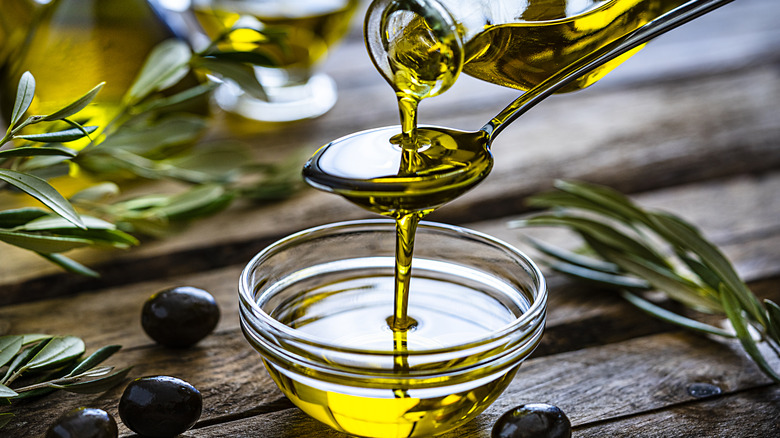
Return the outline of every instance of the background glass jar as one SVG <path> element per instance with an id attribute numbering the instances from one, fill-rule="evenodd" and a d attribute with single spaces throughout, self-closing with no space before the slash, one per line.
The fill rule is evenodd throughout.
<path id="1" fill-rule="evenodd" d="M 262 100 L 247 95 L 228 80 L 216 91 L 216 101 L 221 108 L 248 118 L 264 121 L 291 121 L 315 117 L 324 114 L 335 104 L 337 97 L 336 85 L 332 78 L 317 70 L 332 49 L 346 34 L 359 0 L 192 0 L 192 6 L 195 16 L 208 37 L 213 40 L 233 27 L 245 28 L 234 32 L 219 46 L 223 50 L 254 51 L 264 55 L 271 61 L 272 67 L 255 66 L 255 73 L 266 94 L 266 99 Z"/>
<path id="2" fill-rule="evenodd" d="M 545 321 L 547 292 L 544 278 L 534 263 L 519 251 L 492 237 L 462 228 L 424 222 L 419 226 L 409 300 L 409 315 L 417 323 L 408 331 L 392 331 L 386 322 L 393 313 L 393 284 L 395 228 L 392 221 L 379 219 L 331 224 L 303 231 L 271 245 L 252 259 L 242 274 L 239 286 L 241 323 L 247 340 L 262 356 L 269 373 L 285 395 L 308 414 L 335 429 L 355 435 L 372 437 L 427 436 L 446 432 L 475 417 L 499 396 L 514 376 L 520 363 L 533 351 L 541 337 Z"/>

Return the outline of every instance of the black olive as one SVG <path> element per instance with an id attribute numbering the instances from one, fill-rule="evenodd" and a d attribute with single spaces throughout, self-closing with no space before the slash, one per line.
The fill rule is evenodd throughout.
<path id="1" fill-rule="evenodd" d="M 129 383 L 120 399 L 118 409 L 120 417 L 124 424 L 133 431 L 142 436 L 163 438 L 177 436 L 192 427 L 200 417 L 202 409 L 202 397 L 199 391 L 188 383 L 178 378 L 166 376 L 141 377 Z"/>
<path id="2" fill-rule="evenodd" d="M 213 296 L 204 290 L 193 287 L 184 286 L 162 290 L 149 297 L 144 304 L 142 311 L 141 323 L 144 330 L 151 338 L 160 344 L 175 348 L 185 348 L 194 345 L 214 330 L 220 318 L 220 310 Z"/>
<path id="3" fill-rule="evenodd" d="M 118 428 L 115 419 L 109 414 L 103 410 L 95 408 L 80 407 L 65 413 L 56 420 L 48 429 L 45 436 L 47 438 L 116 438 L 118 435 Z"/>
<path id="4" fill-rule="evenodd" d="M 571 424 L 568 418 L 560 408 L 552 405 L 541 403 L 532 403 L 518 406 L 506 412 L 496 421 L 491 434 L 491 438 L 571 438 Z"/>

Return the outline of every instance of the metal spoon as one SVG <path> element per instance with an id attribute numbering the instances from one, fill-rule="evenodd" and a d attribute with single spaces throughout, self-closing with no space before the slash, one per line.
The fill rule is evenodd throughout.
<path id="1" fill-rule="evenodd" d="M 303 175 L 306 181 L 315 188 L 339 194 L 362 206 L 383 214 L 398 208 L 408 211 L 430 210 L 453 199 L 476 185 L 486 177 L 492 166 L 491 143 L 502 130 L 520 116 L 540 102 L 575 80 L 619 56 L 683 24 L 733 1 L 729 0 L 692 0 L 580 59 L 523 94 L 501 111 L 478 131 L 462 131 L 446 128 L 428 126 L 420 127 L 418 135 L 434 139 L 439 148 L 429 148 L 438 154 L 443 149 L 450 148 L 461 155 L 459 159 L 428 169 L 417 167 L 418 173 L 414 175 L 398 173 L 403 154 L 392 140 L 399 131 L 398 125 L 364 131 L 337 139 L 320 148 L 304 166 Z M 421 161 L 426 159 L 426 147 L 418 151 Z M 431 162 L 442 163 L 439 159 Z"/>

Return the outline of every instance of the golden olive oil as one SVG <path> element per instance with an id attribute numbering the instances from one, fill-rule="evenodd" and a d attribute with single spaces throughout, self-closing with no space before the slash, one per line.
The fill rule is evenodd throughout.
<path id="1" fill-rule="evenodd" d="M 220 48 L 224 50 L 254 51 L 266 55 L 278 67 L 292 71 L 297 70 L 308 72 L 318 63 L 324 60 L 329 49 L 348 32 L 350 20 L 359 0 L 264 1 L 238 0 L 194 1 L 195 15 L 207 35 L 213 39 L 234 27 L 246 27 L 251 29 L 242 29 L 232 32 Z M 253 30 L 259 30 L 266 34 L 265 38 Z"/>
<path id="2" fill-rule="evenodd" d="M 441 272 L 423 269 L 415 278 L 410 295 L 409 315 L 417 324 L 404 331 L 390 330 L 384 318 L 390 305 L 395 281 L 393 274 L 385 271 L 322 282 L 287 302 L 271 316 L 304 334 L 322 338 L 344 350 L 354 348 L 364 351 L 394 351 L 394 364 L 385 368 L 377 361 L 375 377 L 356 382 L 346 374 L 341 376 L 312 369 L 288 369 L 274 365 L 272 360 L 265 360 L 267 369 L 281 390 L 299 407 L 313 417 L 337 430 L 359 436 L 386 437 L 428 436 L 443 432 L 476 416 L 497 398 L 516 374 L 517 366 L 491 372 L 477 365 L 468 374 L 448 378 L 444 367 L 435 377 L 400 379 L 387 374 L 392 370 L 406 376 L 429 372 L 417 363 L 414 352 L 453 348 L 488 336 L 513 321 L 529 307 L 529 302 L 508 304 L 491 296 L 488 286 L 471 284 L 466 279 L 471 275 L 470 268 L 452 266 L 439 267 Z M 466 358 L 466 362 L 476 363 L 492 354 L 493 350 Z M 460 360 L 452 366 L 469 366 Z M 500 287 L 515 287 L 506 283 Z"/>
<path id="3" fill-rule="evenodd" d="M 638 28 L 662 14 L 684 3 L 683 0 L 529 0 L 525 9 L 513 22 L 488 26 L 465 44 L 466 56 L 463 72 L 482 80 L 504 86 L 527 90 L 538 84 L 566 66 L 612 41 Z M 570 91 L 590 86 L 640 49 L 635 49 L 582 77 L 563 90 Z"/>

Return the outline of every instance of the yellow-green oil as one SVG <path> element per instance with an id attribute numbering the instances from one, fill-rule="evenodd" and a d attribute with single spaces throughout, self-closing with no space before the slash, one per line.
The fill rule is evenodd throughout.
<path id="1" fill-rule="evenodd" d="M 684 3 L 685 0 L 531 0 L 516 22 L 488 26 L 465 44 L 466 56 L 463 71 L 470 76 L 503 86 L 527 90 L 541 82 L 565 66 L 571 64 L 583 56 L 632 31 L 662 14 Z M 600 79 L 639 50 L 635 49 L 595 70 L 564 89 L 570 91 L 587 87 Z"/>
<path id="2" fill-rule="evenodd" d="M 351 19 L 359 0 L 270 1 L 260 2 L 247 0 L 194 1 L 194 12 L 203 29 L 212 40 L 233 27 L 247 27 L 232 32 L 219 47 L 224 50 L 253 51 L 267 56 L 276 67 L 292 70 L 308 71 L 324 60 L 329 49 L 347 33 Z M 257 30 L 263 31 L 264 35 L 260 35 Z"/>
<path id="3" fill-rule="evenodd" d="M 391 272 L 382 271 L 324 282 L 298 295 L 296 302 L 287 302 L 275 318 L 300 332 L 324 339 L 341 349 L 355 348 L 365 351 L 394 351 L 394 362 L 390 371 L 368 361 L 361 362 L 362 380 L 332 372 L 322 372 L 315 368 L 279 366 L 272 360 L 265 360 L 266 368 L 281 390 L 298 406 L 308 414 L 335 429 L 358 436 L 377 437 L 406 437 L 427 436 L 442 433 L 475 417 L 497 398 L 516 374 L 517 366 L 496 370 L 476 366 L 468 372 L 453 377 L 446 363 L 420 365 L 414 356 L 415 352 L 440 348 L 456 351 L 459 345 L 487 336 L 517 318 L 529 304 L 509 306 L 485 292 L 489 287 L 469 284 L 457 275 L 426 273 L 415 277 L 410 296 L 409 316 L 416 324 L 405 330 L 391 330 L 386 322 L 395 280 Z M 505 350 L 499 348 L 452 361 L 452 366 L 465 367 Z M 425 378 L 409 378 L 416 373 L 427 373 Z M 325 359 L 332 352 L 322 352 Z M 451 265 L 443 269 L 457 269 Z M 372 366 L 378 366 L 373 374 Z"/>

